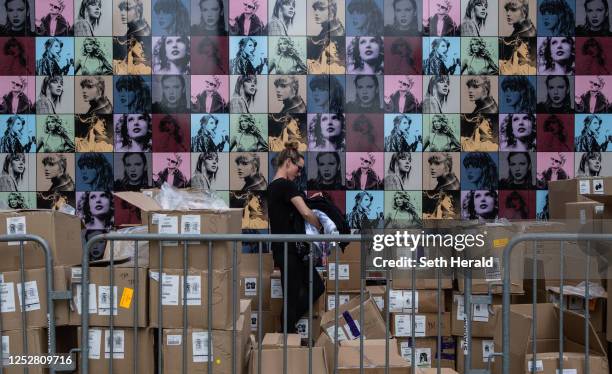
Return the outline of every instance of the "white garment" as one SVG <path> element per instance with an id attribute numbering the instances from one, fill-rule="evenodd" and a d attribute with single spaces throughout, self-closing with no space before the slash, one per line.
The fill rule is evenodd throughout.
<path id="1" fill-rule="evenodd" d="M 317 217 L 323 228 L 323 233 L 326 234 L 339 234 L 339 233 L 335 224 L 326 214 L 316 209 L 312 211 Z M 321 258 L 323 253 L 327 251 L 327 254 L 329 254 L 329 248 L 332 243 L 326 242 L 313 242 L 313 246 L 315 258 Z M 305 233 L 308 235 L 319 235 L 319 232 L 315 226 L 305 221 Z"/>

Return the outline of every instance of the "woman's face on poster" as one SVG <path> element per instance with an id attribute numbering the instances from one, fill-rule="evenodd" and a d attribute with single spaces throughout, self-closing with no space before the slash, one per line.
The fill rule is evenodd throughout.
<path id="1" fill-rule="evenodd" d="M 543 26 L 547 29 L 552 30 L 556 27 L 559 21 L 559 17 L 558 14 L 551 12 L 545 12 L 541 14 L 542 18 L 542 22 Z"/>
<path id="2" fill-rule="evenodd" d="M 356 81 L 356 91 L 357 99 L 363 104 L 367 105 L 374 101 L 375 97 L 377 93 L 377 88 L 375 82 L 375 78 L 370 76 L 366 76 Z"/>
<path id="3" fill-rule="evenodd" d="M 558 62 L 565 61 L 571 57 L 572 49 L 572 45 L 570 39 L 565 37 L 553 37 L 550 41 L 550 50 L 553 61 Z"/>
<path id="4" fill-rule="evenodd" d="M 587 21 L 593 28 L 597 28 L 601 26 L 605 20 L 605 6 L 603 2 L 605 0 L 595 0 L 590 2 L 586 6 L 586 17 Z"/>
<path id="5" fill-rule="evenodd" d="M 324 138 L 328 139 L 339 136 L 342 130 L 342 124 L 340 120 L 335 114 L 323 114 L 321 117 L 321 133 Z"/>
<path id="6" fill-rule="evenodd" d="M 187 46 L 183 38 L 175 36 L 171 36 L 166 38 L 165 45 L 166 57 L 167 55 L 169 61 L 176 61 L 181 60 L 185 58 L 187 54 Z"/>
<path id="7" fill-rule="evenodd" d="M 97 87 L 91 84 L 87 84 L 83 86 L 82 85 L 81 90 L 83 99 L 85 102 L 89 102 L 100 99 L 100 94 Z"/>
<path id="8" fill-rule="evenodd" d="M 548 96 L 552 102 L 556 105 L 561 105 L 566 96 L 568 92 L 569 87 L 567 87 L 565 80 L 559 77 L 554 77 L 548 82 L 547 87 L 547 92 Z"/>
<path id="9" fill-rule="evenodd" d="M 62 50 L 62 46 L 61 45 L 58 41 L 54 41 L 50 47 L 50 50 L 54 55 L 59 56 Z"/>
<path id="10" fill-rule="evenodd" d="M 91 54 L 93 52 L 94 48 L 94 44 L 91 40 L 87 39 L 89 40 L 85 40 L 83 45 L 85 53 L 87 54 Z"/>
<path id="11" fill-rule="evenodd" d="M 237 163 L 237 173 L 238 177 L 242 179 L 253 176 L 254 175 L 256 171 L 254 166 L 252 162 L 250 162 L 247 160 L 241 160 L 241 161 Z"/>
<path id="12" fill-rule="evenodd" d="M 519 139 L 527 137 L 531 135 L 533 130 L 533 124 L 528 114 L 518 114 L 516 115 L 512 115 L 512 132 L 515 138 Z"/>
<path id="13" fill-rule="evenodd" d="M 101 3 L 97 1 L 93 3 L 91 3 L 86 7 L 89 17 L 96 19 L 99 19 L 101 15 Z"/>
<path id="14" fill-rule="evenodd" d="M 63 84 L 61 80 L 54 80 L 49 83 L 49 89 L 52 95 L 57 96 L 59 96 L 63 94 Z"/>
<path id="15" fill-rule="evenodd" d="M 465 170 L 466 172 L 466 179 L 471 183 L 477 183 L 482 177 L 482 169 L 478 167 L 472 166 L 468 167 L 467 166 Z"/>
<path id="16" fill-rule="evenodd" d="M 338 170 L 339 166 L 337 160 L 332 154 L 326 154 L 318 158 L 317 164 L 318 168 L 318 172 L 324 181 L 328 183 L 333 182 L 336 177 Z"/>
<path id="17" fill-rule="evenodd" d="M 149 124 L 145 117 L 141 114 L 128 114 L 126 122 L 127 122 L 127 131 L 129 138 L 134 139 L 138 139 L 147 135 Z"/>
<path id="18" fill-rule="evenodd" d="M 52 160 L 54 161 L 47 162 L 43 167 L 45 179 L 51 179 L 56 178 L 62 175 L 62 170 L 60 164 L 58 160 Z"/>
<path id="19" fill-rule="evenodd" d="M 11 167 L 14 173 L 17 174 L 23 174 L 25 170 L 25 161 L 26 160 L 21 157 L 16 157 L 18 158 L 14 158 L 11 162 Z"/>
<path id="20" fill-rule="evenodd" d="M 511 107 L 514 106 L 518 105 L 519 101 L 520 103 L 521 96 L 520 92 L 509 89 L 504 91 L 504 95 L 506 104 Z"/>
<path id="21" fill-rule="evenodd" d="M 521 182 L 525 181 L 529 170 L 529 160 L 525 154 L 516 154 L 512 157 L 511 157 L 508 163 L 510 178 L 515 181 Z"/>
<path id="22" fill-rule="evenodd" d="M 205 25 L 209 28 L 216 27 L 220 19 L 221 13 L 221 9 L 219 5 L 219 0 L 204 0 L 199 3 L 200 5 L 201 19 Z"/>
<path id="23" fill-rule="evenodd" d="M 372 201 L 372 200 L 369 195 L 365 194 L 362 198 L 360 203 L 360 207 L 367 210 L 368 209 L 370 208 Z"/>
<path id="24" fill-rule="evenodd" d="M 366 26 L 368 18 L 368 16 L 366 13 L 354 12 L 350 14 L 351 21 L 353 26 L 356 30 L 359 30 Z"/>
<path id="25" fill-rule="evenodd" d="M 474 7 L 474 14 L 476 18 L 481 19 L 485 19 L 487 16 L 487 12 L 488 4 L 487 4 L 483 2 L 478 2 Z"/>
<path id="26" fill-rule="evenodd" d="M 505 8 L 506 16 L 506 20 L 509 25 L 513 25 L 517 23 L 521 22 L 525 19 L 526 15 L 522 11 L 521 7 L 517 6 L 517 4 L 513 4 Z"/>
<path id="27" fill-rule="evenodd" d="M 295 2 L 291 1 L 287 2 L 286 0 L 281 6 L 281 12 L 284 17 L 288 18 L 292 18 L 295 14 Z"/>
<path id="28" fill-rule="evenodd" d="M 437 178 L 442 177 L 447 174 L 448 171 L 444 162 L 434 160 L 430 162 L 430 174 L 432 178 Z"/>
<path id="29" fill-rule="evenodd" d="M 136 5 L 133 1 L 127 0 L 120 6 L 120 10 L 121 22 L 124 24 L 133 23 L 139 20 L 140 16 Z"/>
<path id="30" fill-rule="evenodd" d="M 184 88 L 182 83 L 179 78 L 175 76 L 170 77 L 165 79 L 162 84 L 162 89 L 164 97 L 170 105 L 176 105 L 180 99 L 183 93 Z"/>
<path id="31" fill-rule="evenodd" d="M 25 121 L 20 119 L 16 119 L 13 125 L 12 130 L 15 133 L 21 133 L 23 130 L 25 126 Z"/>
<path id="32" fill-rule="evenodd" d="M 322 87 L 315 87 L 315 88 L 311 90 L 311 94 L 310 98 L 313 102 L 314 104 L 318 106 L 322 106 L 326 105 L 329 101 L 329 90 L 326 89 Z"/>
<path id="33" fill-rule="evenodd" d="M 245 93 L 252 96 L 253 94 L 254 96 L 257 91 L 257 81 L 254 79 L 246 79 L 243 84 L 243 86 Z"/>
<path id="34" fill-rule="evenodd" d="M 97 172 L 94 168 L 90 168 L 86 166 L 87 167 L 84 167 L 80 168 L 81 174 L 81 179 L 84 184 L 93 184 L 96 178 Z"/>
<path id="35" fill-rule="evenodd" d="M 473 199 L 474 199 L 474 205 L 475 211 L 477 215 L 482 216 L 490 213 L 494 210 L 495 204 L 495 199 L 493 195 L 490 191 L 475 191 Z"/>
<path id="36" fill-rule="evenodd" d="M 278 50 L 279 50 L 281 54 L 283 54 L 287 51 L 289 46 L 288 42 L 284 39 L 280 39 L 278 42 Z"/>
<path id="37" fill-rule="evenodd" d="M 438 93 L 444 96 L 446 96 L 448 95 L 450 90 L 449 81 L 445 79 L 443 79 L 436 82 L 435 86 Z"/>
<path id="38" fill-rule="evenodd" d="M 395 21 L 400 27 L 405 28 L 409 27 L 411 22 L 413 21 L 415 16 L 416 10 L 410 0 L 400 0 L 395 4 L 394 11 L 394 17 Z"/>
<path id="39" fill-rule="evenodd" d="M 313 7 L 313 14 L 314 20 L 316 24 L 321 24 L 330 20 L 331 13 L 328 5 L 323 4 L 319 3 L 316 7 Z"/>
<path id="40" fill-rule="evenodd" d="M 448 53 L 449 44 L 444 41 L 440 41 L 437 46 L 436 48 L 436 52 L 441 55 L 446 55 L 447 51 Z"/>
<path id="41" fill-rule="evenodd" d="M 17 29 L 21 28 L 25 24 L 27 15 L 27 8 L 25 0 L 6 0 L 6 9 L 8 22 L 12 25 L 13 29 Z"/>
<path id="42" fill-rule="evenodd" d="M 252 56 L 254 53 L 256 48 L 254 43 L 252 43 L 254 42 L 250 40 L 245 44 L 244 48 L 244 52 L 248 55 Z"/>
<path id="43" fill-rule="evenodd" d="M 595 173 L 599 173 L 601 169 L 601 158 L 597 156 L 593 157 L 589 157 L 587 162 L 588 164 L 588 168 L 591 172 Z"/>
<path id="44" fill-rule="evenodd" d="M 140 182 L 144 174 L 144 167 L 145 165 L 142 158 L 138 155 L 129 155 L 125 160 L 124 167 L 126 175 L 129 181 L 133 184 Z"/>
<path id="45" fill-rule="evenodd" d="M 440 205 L 443 210 L 448 211 L 452 211 L 454 210 L 453 201 L 451 197 L 447 195 L 445 196 L 444 196 L 440 202 Z"/>
<path id="46" fill-rule="evenodd" d="M 377 40 L 373 37 L 359 37 L 359 52 L 360 58 L 364 61 L 369 61 L 378 58 L 380 54 L 380 45 Z"/>
<path id="47" fill-rule="evenodd" d="M 398 161 L 397 162 L 399 171 L 405 173 L 409 173 L 411 169 L 411 158 L 404 155 L 402 156 L 398 157 Z"/>
<path id="48" fill-rule="evenodd" d="M 96 217 L 99 216 L 103 216 L 109 213 L 110 207 L 110 199 L 108 195 L 104 192 L 91 192 L 89 195 L 89 203 L 91 214 Z"/>
<path id="49" fill-rule="evenodd" d="M 278 101 L 282 101 L 290 99 L 294 96 L 292 87 L 286 82 L 281 82 L 275 85 L 275 91 L 276 97 Z"/>
<path id="50" fill-rule="evenodd" d="M 174 14 L 170 12 L 161 11 L 158 13 L 156 13 L 157 17 L 157 21 L 160 28 L 163 29 L 167 29 L 173 26 L 175 21 L 174 16 Z"/>
<path id="51" fill-rule="evenodd" d="M 204 166 L 206 171 L 212 173 L 216 173 L 218 169 L 218 158 L 214 156 L 207 156 L 204 161 Z"/>
<path id="52" fill-rule="evenodd" d="M 134 101 L 136 97 L 136 93 L 133 91 L 125 89 L 122 89 L 118 91 L 118 98 L 121 105 L 125 108 L 130 105 L 130 103 L 134 102 Z"/>
<path id="53" fill-rule="evenodd" d="M 211 116 L 205 124 L 205 128 L 209 133 L 213 133 L 216 131 L 217 125 L 217 121 L 213 118 Z"/>

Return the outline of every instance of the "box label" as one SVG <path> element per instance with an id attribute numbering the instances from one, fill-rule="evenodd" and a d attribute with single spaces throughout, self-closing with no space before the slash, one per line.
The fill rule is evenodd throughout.
<path id="1" fill-rule="evenodd" d="M 581 195 L 586 194 L 590 194 L 590 180 L 579 180 L 579 194 Z"/>
<path id="2" fill-rule="evenodd" d="M 111 309 L 111 290 L 110 286 L 98 286 L 98 315 L 110 315 Z M 113 303 L 112 301 L 113 309 L 113 316 L 118 314 L 117 306 L 118 302 L 118 297 L 117 286 L 113 286 Z"/>
<path id="3" fill-rule="evenodd" d="M 10 351 L 10 337 L 8 336 L 2 336 L 2 349 L 3 365 L 8 365 L 9 361 Z"/>
<path id="4" fill-rule="evenodd" d="M 412 337 L 412 315 L 406 314 L 401 314 L 399 315 L 395 315 L 395 335 L 405 337 Z M 426 316 L 422 315 L 415 315 L 414 318 L 415 330 L 414 337 L 426 337 Z"/>
<path id="5" fill-rule="evenodd" d="M 89 352 L 89 359 L 100 359 L 100 351 L 102 331 L 98 329 L 90 329 L 88 338 Z"/>
<path id="6" fill-rule="evenodd" d="M 194 363 L 201 362 L 208 362 L 209 360 L 208 344 L 209 340 L 208 332 L 192 332 L 192 343 L 193 361 Z"/>
<path id="7" fill-rule="evenodd" d="M 309 323 L 308 325 L 309 320 L 306 318 L 302 318 L 295 324 L 297 332 L 303 340 L 304 339 L 308 339 L 309 329 L 308 330 Z"/>
<path id="8" fill-rule="evenodd" d="M 258 329 L 258 312 L 252 312 L 250 321 L 251 331 L 257 331 Z"/>
<path id="9" fill-rule="evenodd" d="M 347 335 L 346 335 L 343 327 L 342 326 L 338 326 L 337 332 L 338 336 L 337 342 L 348 340 Z M 333 325 L 326 328 L 327 335 L 329 336 L 332 342 L 336 341 L 335 340 L 336 325 Z"/>
<path id="10" fill-rule="evenodd" d="M 327 300 L 327 308 L 328 310 L 332 310 L 336 308 L 336 301 L 335 294 L 331 295 L 328 295 Z M 345 304 L 349 302 L 350 296 L 351 295 L 343 294 L 338 294 L 338 299 L 340 306 Z"/>
<path id="11" fill-rule="evenodd" d="M 96 284 L 89 283 L 89 290 L 88 295 L 89 303 L 88 307 L 89 311 L 89 314 L 97 314 L 98 310 L 97 303 L 97 299 Z M 78 314 L 81 315 L 82 299 L 82 295 L 81 286 L 79 283 L 76 287 L 76 292 L 73 298 L 76 309 Z"/>
<path id="12" fill-rule="evenodd" d="M 488 267 L 484 269 L 485 271 L 485 280 L 488 282 L 496 281 L 500 281 L 502 272 L 500 261 L 501 260 L 497 257 L 492 257 L 493 261 L 493 267 L 489 268 Z"/>
<path id="13" fill-rule="evenodd" d="M 271 279 L 271 298 L 274 299 L 282 299 L 283 297 L 283 290 L 281 282 L 281 281 L 282 280 L 274 278 L 276 279 Z"/>
<path id="14" fill-rule="evenodd" d="M 182 215 L 181 218 L 181 233 L 184 234 L 192 234 L 192 235 L 201 233 L 201 217 L 198 215 Z M 188 244 L 199 244 L 199 241 L 189 241 Z"/>
<path id="15" fill-rule="evenodd" d="M 158 233 L 163 234 L 179 234 L 178 223 L 178 216 L 169 216 L 163 215 L 165 216 L 159 218 Z M 170 246 L 177 246 L 179 242 L 175 241 L 164 241 L 163 244 Z"/>
<path id="16" fill-rule="evenodd" d="M 496 248 L 504 247 L 508 244 L 509 240 L 509 238 L 501 238 L 493 240 L 493 247 Z"/>
<path id="17" fill-rule="evenodd" d="M 201 276 L 187 276 L 187 290 L 185 294 L 188 306 L 201 306 L 201 292 L 202 288 L 201 283 Z M 184 277 L 181 276 L 181 281 L 180 285 L 181 287 L 181 291 L 183 291 L 183 281 Z M 181 305 L 183 305 L 183 300 L 181 297 Z"/>
<path id="18" fill-rule="evenodd" d="M 7 235 L 22 235 L 27 233 L 26 224 L 26 216 L 19 216 L 15 217 L 6 217 L 6 229 Z M 15 245 L 19 245 L 19 241 L 14 242 L 8 242 L 9 246 Z"/>
<path id="19" fill-rule="evenodd" d="M 82 268 L 78 267 L 75 267 L 71 268 L 71 280 L 74 284 L 74 282 L 79 282 L 81 281 L 82 273 Z"/>
<path id="20" fill-rule="evenodd" d="M 384 298 L 381 296 L 374 296 L 373 298 L 378 307 L 381 311 L 384 309 Z"/>
<path id="21" fill-rule="evenodd" d="M 556 371 L 557 374 L 578 374 L 577 373 L 577 369 L 563 369 L 562 373 L 561 372 L 558 368 Z"/>
<path id="22" fill-rule="evenodd" d="M 180 278 L 178 275 L 174 275 L 162 274 L 162 305 L 173 305 L 175 306 L 179 305 L 178 298 L 179 300 L 179 288 Z"/>
<path id="23" fill-rule="evenodd" d="M 111 337 L 110 330 L 105 330 L 105 358 L 111 358 L 111 343 L 112 345 L 112 355 L 113 359 L 124 359 L 125 353 L 125 336 L 123 330 L 113 330 L 112 340 Z"/>
<path id="24" fill-rule="evenodd" d="M 489 318 L 488 305 L 486 304 L 472 304 L 472 321 L 479 322 L 488 322 Z M 457 310 L 456 319 L 459 321 L 465 321 L 465 316 L 464 297 L 461 295 L 454 295 L 454 300 L 457 305 Z"/>
<path id="25" fill-rule="evenodd" d="M 603 179 L 595 179 L 592 181 L 593 185 L 593 194 L 604 194 L 605 188 Z"/>
<path id="26" fill-rule="evenodd" d="M 255 277 L 247 277 L 243 280 L 245 280 L 244 291 L 245 296 L 257 296 L 257 278 Z"/>
<path id="27" fill-rule="evenodd" d="M 167 335 L 167 343 L 165 343 L 169 346 L 180 346 L 182 343 L 182 335 Z"/>
<path id="28" fill-rule="evenodd" d="M 127 288 L 126 286 L 123 291 L 119 306 L 126 309 L 130 309 L 131 303 L 133 296 L 134 290 L 131 288 Z"/>
<path id="29" fill-rule="evenodd" d="M 27 281 L 24 288 L 23 292 L 25 295 L 25 303 L 22 299 L 22 284 L 17 282 L 17 291 L 19 299 L 20 308 L 27 312 L 36 310 L 40 310 L 40 303 L 38 291 L 37 286 L 37 281 Z"/>
<path id="30" fill-rule="evenodd" d="M 415 358 L 417 363 L 416 367 L 421 368 L 431 368 L 432 359 L 431 348 L 415 348 Z M 401 356 L 412 366 L 412 347 L 410 347 L 410 342 L 401 342 L 400 348 L 401 352 Z"/>
<path id="31" fill-rule="evenodd" d="M 544 371 L 543 365 L 543 361 L 539 360 L 537 360 L 535 364 L 536 368 L 535 369 L 536 372 L 539 372 Z M 531 372 L 533 367 L 533 360 L 529 361 L 528 362 L 528 371 Z"/>
<path id="32" fill-rule="evenodd" d="M 488 363 L 489 361 L 489 356 L 491 362 L 495 362 L 494 353 L 494 341 L 492 340 L 483 340 L 482 343 L 482 351 L 483 363 Z"/>
<path id="33" fill-rule="evenodd" d="M 14 282 L 9 282 L 7 283 L 0 283 L 0 290 L 1 312 L 3 313 L 12 312 L 16 311 L 15 305 L 14 288 Z"/>

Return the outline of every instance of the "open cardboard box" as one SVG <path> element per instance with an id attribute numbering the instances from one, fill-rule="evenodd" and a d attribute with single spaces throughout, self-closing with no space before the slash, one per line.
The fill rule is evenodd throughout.
<path id="1" fill-rule="evenodd" d="M 536 348 L 537 350 L 536 365 L 543 369 L 537 373 L 556 374 L 558 367 L 560 309 L 553 304 L 537 304 Z M 534 318 L 531 304 L 516 304 L 510 306 L 510 373 L 530 373 L 528 366 L 532 358 L 531 353 L 533 349 L 532 329 Z M 576 369 L 575 374 L 584 374 L 584 368 L 585 323 L 583 315 L 565 309 L 563 322 L 564 332 L 564 369 Z M 590 372 L 587 374 L 608 374 L 608 361 L 606 350 L 589 321 Z M 503 352 L 502 345 L 502 320 L 501 315 L 497 320 L 494 340 L 495 344 L 495 352 Z M 502 359 L 497 359 L 493 364 L 493 373 L 501 373 Z"/>
<path id="2" fill-rule="evenodd" d="M 115 192 L 114 195 L 141 210 L 142 224 L 147 225 L 149 233 L 186 234 L 242 234 L 241 226 L 243 209 L 236 209 L 216 210 L 202 209 L 185 211 L 175 210 L 165 210 L 151 197 L 139 192 Z M 179 269 L 183 268 L 183 242 L 173 242 L 163 241 L 162 268 Z M 232 267 L 233 262 L 233 243 L 228 241 L 213 242 L 213 259 L 212 268 L 217 269 L 228 269 Z M 189 241 L 187 244 L 188 248 L 189 267 L 204 270 L 208 268 L 208 242 Z M 161 250 L 159 241 L 151 241 L 149 248 L 149 266 L 160 268 L 160 254 Z M 237 242 L 236 248 L 242 248 L 241 242 Z"/>

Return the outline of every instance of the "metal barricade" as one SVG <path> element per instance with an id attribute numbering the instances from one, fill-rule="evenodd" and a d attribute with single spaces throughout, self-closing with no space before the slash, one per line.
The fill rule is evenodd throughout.
<path id="1" fill-rule="evenodd" d="M 60 300 L 70 300 L 71 294 L 67 291 L 55 291 L 54 282 L 53 255 L 46 240 L 37 235 L 21 234 L 19 235 L 0 235 L 0 242 L 5 242 L 11 245 L 19 245 L 19 270 L 19 276 L 20 282 L 17 286 L 19 294 L 19 305 L 21 312 L 21 324 L 20 328 L 22 335 L 23 350 L 22 355 L 28 362 L 28 320 L 27 316 L 28 306 L 26 301 L 30 299 L 30 295 L 26 295 L 26 284 L 28 280 L 26 274 L 24 248 L 26 242 L 37 243 L 44 256 L 47 309 L 48 323 L 47 327 L 48 331 L 47 342 L 48 347 L 46 360 L 52 360 L 48 365 L 50 373 L 72 371 L 76 368 L 76 363 L 71 354 L 77 351 L 72 349 L 70 356 L 55 360 L 57 356 L 56 347 L 56 327 L 54 302 Z M 2 349 L 0 349 L 0 374 L 4 373 L 5 366 L 20 365 L 13 360 L 3 356 L 5 351 L 4 340 L 2 338 Z M 13 297 L 7 295 L 14 290 L 6 288 L 3 278 L 0 284 L 0 312 L 4 312 L 2 301 L 4 297 Z M 27 374 L 29 370 L 28 365 L 15 366 L 23 369 L 23 373 Z M 4 331 L 2 324 L 2 318 L 0 318 L 0 334 Z"/>
<path id="2" fill-rule="evenodd" d="M 86 245 L 82 260 L 81 315 L 82 320 L 81 329 L 81 352 L 80 373 L 89 374 L 89 313 L 89 249 L 99 241 L 110 241 L 110 289 L 113 293 L 114 241 L 134 241 L 134 249 L 138 250 L 138 242 L 147 241 L 159 241 L 159 263 L 149 265 L 159 270 L 158 295 L 162 295 L 162 276 L 164 266 L 162 253 L 165 249 L 162 243 L 169 241 L 181 243 L 183 252 L 183 289 L 187 289 L 187 280 L 189 265 L 188 246 L 190 242 L 202 242 L 208 244 L 207 268 L 208 272 L 208 289 L 202 292 L 208 292 L 208 303 L 207 354 L 211 353 L 213 348 L 212 307 L 212 271 L 215 267 L 213 260 L 213 244 L 219 242 L 233 242 L 232 259 L 233 270 L 237 270 L 238 242 L 251 242 L 258 243 L 258 306 L 257 311 L 258 317 L 257 330 L 258 342 L 262 343 L 262 269 L 263 243 L 284 243 L 284 263 L 283 269 L 287 269 L 289 243 L 302 242 L 309 243 L 311 249 L 308 262 L 309 279 L 308 338 L 308 373 L 313 374 L 312 360 L 313 356 L 313 263 L 312 248 L 314 242 L 328 242 L 337 250 L 339 242 L 361 242 L 364 238 L 359 235 L 325 235 L 211 234 L 190 235 L 184 234 L 130 234 L 110 233 L 94 237 Z M 236 321 L 238 317 L 237 295 L 239 271 L 232 271 L 232 282 L 232 373 L 237 373 L 236 360 Z M 385 373 L 389 373 L 390 303 L 389 291 L 393 287 L 389 269 L 385 269 L 385 328 L 386 332 L 385 355 Z M 288 365 L 287 332 L 287 280 L 291 275 L 287 271 L 283 271 L 283 366 L 283 374 L 292 372 Z M 442 291 L 440 274 L 436 271 L 438 281 L 437 346 L 437 374 L 441 373 L 442 350 L 441 321 L 444 305 L 439 301 Z M 181 368 L 183 373 L 187 373 L 187 344 L 188 326 L 187 299 L 186 292 L 183 292 L 183 316 L 182 333 L 183 351 Z M 366 268 L 365 263 L 366 253 L 362 249 L 361 254 L 360 285 L 359 326 L 364 326 L 364 291 L 366 287 Z M 162 305 L 161 296 L 158 311 L 157 336 L 158 340 L 157 373 L 163 373 L 164 359 L 161 351 L 162 335 Z M 416 357 L 416 346 L 415 303 L 412 302 L 411 335 L 411 364 L 413 374 L 417 372 Z M 339 295 L 339 276 L 335 275 L 335 307 L 333 340 L 338 343 Z M 364 373 L 364 333 L 359 333 L 360 356 L 359 365 L 360 372 Z M 138 352 L 138 306 L 134 310 L 134 352 Z M 258 357 L 255 373 L 262 374 L 262 347 L 259 343 L 254 353 Z M 329 368 L 329 372 L 338 373 L 338 344 L 333 344 L 334 368 Z M 207 373 L 217 372 L 210 355 L 207 359 Z M 412 271 L 412 300 L 416 297 L 416 273 Z M 109 373 L 113 373 L 113 344 L 110 344 L 110 352 Z M 110 336 L 114 336 L 114 314 L 110 312 Z M 138 302 L 140 284 L 135 283 L 133 299 Z M 137 356 L 132 363 L 132 373 L 139 373 Z M 134 255 L 133 270 L 138 269 L 138 255 Z M 339 251 L 335 250 L 335 258 L 329 259 L 338 265 Z M 110 301 L 114 300 L 114 295 L 110 294 Z"/>
<path id="3" fill-rule="evenodd" d="M 502 357 L 502 374 L 510 374 L 510 344 L 511 340 L 510 319 L 510 270 L 511 266 L 510 257 L 513 251 L 520 243 L 532 241 L 533 266 L 532 273 L 533 278 L 532 323 L 531 339 L 532 343 L 532 357 L 528 365 L 530 372 L 534 374 L 538 371 L 537 362 L 538 351 L 537 344 L 537 333 L 538 329 L 537 308 L 537 262 L 538 254 L 536 248 L 537 242 L 560 242 L 559 249 L 559 273 L 560 279 L 559 296 L 559 352 L 557 373 L 564 373 L 564 312 L 566 307 L 564 303 L 564 285 L 566 268 L 564 268 L 565 246 L 566 242 L 586 242 L 586 262 L 584 271 L 585 289 L 584 297 L 585 301 L 584 314 L 584 373 L 590 373 L 590 327 L 589 301 L 590 296 L 589 285 L 592 269 L 590 269 L 590 259 L 593 251 L 591 247 L 593 242 L 612 242 L 612 234 L 562 233 L 534 233 L 518 235 L 511 240 L 504 250 L 503 255 L 503 277 L 502 322 L 502 352 L 494 355 Z"/>

